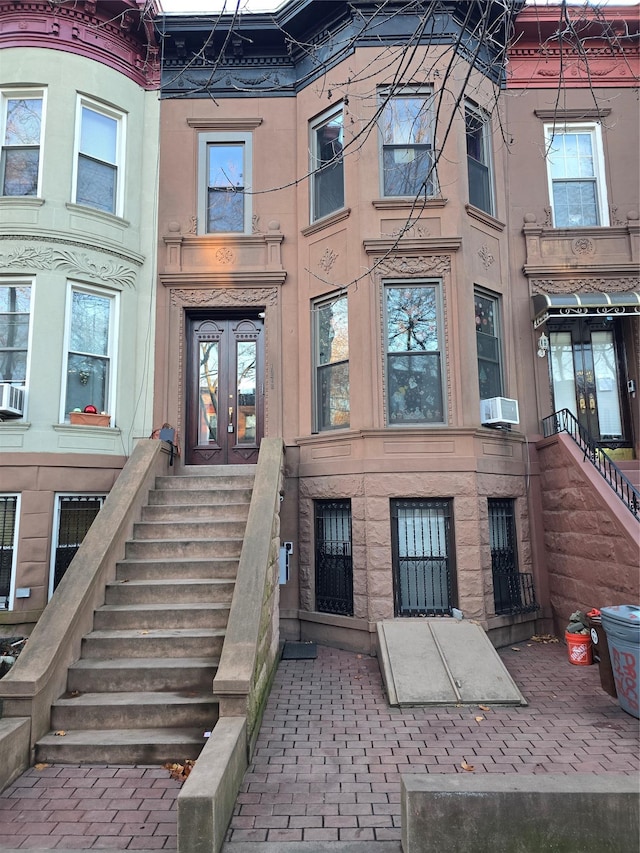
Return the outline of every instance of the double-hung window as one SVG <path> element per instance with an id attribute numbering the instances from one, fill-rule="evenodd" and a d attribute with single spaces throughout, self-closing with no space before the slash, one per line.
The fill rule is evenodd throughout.
<path id="1" fill-rule="evenodd" d="M 499 298 L 481 290 L 475 290 L 474 298 L 478 372 L 480 399 L 486 399 L 502 395 L 503 391 L 501 356 L 501 342 L 499 304 Z"/>
<path id="2" fill-rule="evenodd" d="M 384 292 L 386 344 L 386 375 L 388 423 L 392 425 L 441 424 L 445 422 L 445 413 L 443 389 L 443 363 L 441 333 L 440 283 L 436 282 L 385 285 Z"/>
<path id="3" fill-rule="evenodd" d="M 198 205 L 198 233 L 231 233 L 250 234 L 252 227 L 252 213 L 250 189 L 252 181 L 251 133 L 203 133 L 199 135 L 198 170 L 199 182 Z"/>
<path id="4" fill-rule="evenodd" d="M 67 349 L 64 388 L 64 404 L 61 420 L 68 419 L 69 412 L 78 409 L 82 410 L 89 405 L 95 406 L 98 412 L 109 411 L 113 415 L 113 396 L 115 375 L 114 356 L 116 345 L 117 305 L 118 295 L 73 285 L 69 290 L 67 310 Z"/>
<path id="5" fill-rule="evenodd" d="M 465 102 L 465 120 L 469 193 L 469 203 L 492 216 L 494 212 L 492 167 L 490 142 L 491 120 L 489 114 L 470 102 Z"/>
<path id="6" fill-rule="evenodd" d="M 0 381 L 21 386 L 26 384 L 31 302 L 31 288 L 30 284 L 10 283 L 0 285 Z"/>
<path id="7" fill-rule="evenodd" d="M 106 498 L 106 495 L 58 495 L 54 511 L 54 523 L 53 528 L 56 532 L 52 555 L 49 585 L 49 598 L 53 594 L 79 548 Z"/>
<path id="8" fill-rule="evenodd" d="M 2 96 L 1 130 L 2 150 L 0 161 L 0 187 L 2 196 L 36 196 L 40 195 L 44 95 L 42 91 L 36 92 L 26 90 L 18 92 L 5 92 Z"/>
<path id="9" fill-rule="evenodd" d="M 336 298 L 314 303 L 312 309 L 314 321 L 315 375 L 315 387 L 316 403 L 315 424 L 318 431 L 348 427 L 350 422 L 349 379 L 349 354 L 347 296 L 341 296 Z"/>
<path id="10" fill-rule="evenodd" d="M 341 106 L 323 115 L 311 123 L 310 130 L 311 161 L 310 165 L 311 181 L 311 222 L 316 221 L 344 207 L 344 173 L 343 150 L 344 143 L 343 128 L 343 111 Z"/>
<path id="11" fill-rule="evenodd" d="M 577 125 L 545 125 L 545 147 L 549 188 L 554 227 L 566 228 L 573 227 L 604 226 L 609 225 L 600 125 L 595 123 Z"/>
<path id="12" fill-rule="evenodd" d="M 125 129 L 125 114 L 79 96 L 77 109 L 76 150 L 74 177 L 74 192 L 73 196 L 75 203 L 119 216 L 123 216 L 123 184 Z"/>
<path id="13" fill-rule="evenodd" d="M 428 91 L 408 90 L 392 96 L 382 91 L 383 102 L 379 122 L 382 145 L 382 196 L 433 196 L 436 190 L 433 137 L 432 94 Z"/>

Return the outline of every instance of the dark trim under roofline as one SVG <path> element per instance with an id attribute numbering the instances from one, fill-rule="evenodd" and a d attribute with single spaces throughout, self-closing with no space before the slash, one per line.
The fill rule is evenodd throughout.
<path id="1" fill-rule="evenodd" d="M 355 47 L 401 45 L 414 35 L 422 13 L 429 3 L 390 0 L 385 5 L 369 0 L 293 0 L 272 13 L 187 15 L 163 15 L 156 20 L 157 34 L 162 52 L 162 98 L 286 97 L 295 95 L 353 53 Z M 504 0 L 440 0 L 436 12 L 420 38 L 422 44 L 453 44 L 460 38 L 458 49 L 462 57 L 473 60 L 475 67 L 495 84 L 504 85 L 505 48 L 516 16 L 525 0 L 512 0 L 509 20 L 492 39 L 477 41 L 472 30 L 484 13 L 492 24 L 504 11 Z"/>

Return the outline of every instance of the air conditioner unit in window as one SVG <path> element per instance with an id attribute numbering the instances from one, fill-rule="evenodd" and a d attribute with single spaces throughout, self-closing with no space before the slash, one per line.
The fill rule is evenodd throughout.
<path id="1" fill-rule="evenodd" d="M 17 417 L 22 416 L 24 409 L 24 401 L 25 391 L 24 387 L 16 386 L 6 383 L 0 383 L 0 416 L 6 416 Z"/>
<path id="2" fill-rule="evenodd" d="M 480 417 L 482 425 L 493 426 L 519 424 L 518 400 L 501 397 L 495 397 L 480 400 Z"/>

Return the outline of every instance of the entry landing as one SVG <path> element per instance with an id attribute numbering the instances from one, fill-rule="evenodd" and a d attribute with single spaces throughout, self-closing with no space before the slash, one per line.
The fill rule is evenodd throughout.
<path id="1" fill-rule="evenodd" d="M 401 706 L 468 704 L 487 703 L 509 705 L 528 705 L 481 626 L 475 622 L 442 617 L 436 618 L 404 619 L 377 622 L 378 645 L 380 665 L 390 704 Z"/>

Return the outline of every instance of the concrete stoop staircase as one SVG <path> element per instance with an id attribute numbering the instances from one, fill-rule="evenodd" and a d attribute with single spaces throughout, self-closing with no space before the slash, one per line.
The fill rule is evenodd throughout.
<path id="1" fill-rule="evenodd" d="M 212 693 L 212 683 L 220 657 L 250 503 L 255 465 L 184 468 L 180 476 L 159 477 L 125 550 L 125 559 L 117 563 L 115 581 L 107 586 L 104 605 L 94 612 L 94 630 L 82 639 L 81 658 L 68 669 L 67 693 L 54 703 L 51 714 L 51 731 L 36 744 L 36 761 L 45 762 L 153 764 L 197 758 L 205 742 L 204 732 L 213 729 L 219 712 Z"/>

